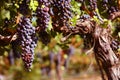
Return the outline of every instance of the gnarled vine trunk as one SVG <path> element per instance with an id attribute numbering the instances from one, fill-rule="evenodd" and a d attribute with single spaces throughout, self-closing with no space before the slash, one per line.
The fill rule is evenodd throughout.
<path id="1" fill-rule="evenodd" d="M 75 34 L 86 35 L 87 34 L 88 39 L 86 38 L 88 40 L 93 41 L 89 43 L 93 46 L 94 46 L 93 48 L 94 52 L 98 65 L 101 68 L 99 69 L 103 69 L 100 71 L 105 71 L 106 75 L 108 79 L 109 80 L 120 80 L 120 61 L 119 56 L 115 53 L 117 52 L 113 51 L 113 46 L 112 48 L 111 44 L 113 40 L 111 36 L 111 29 L 109 24 L 107 28 L 104 28 L 99 25 L 97 25 L 97 23 L 93 21 L 87 20 L 83 22 L 79 22 L 75 25 L 77 26 L 71 30 L 66 30 L 66 28 L 64 28 L 64 32 L 66 32 L 68 34 L 73 33 L 71 34 Z M 102 76 L 103 80 L 105 80 L 103 73 Z"/>
<path id="2" fill-rule="evenodd" d="M 109 30 L 104 28 L 98 27 L 97 26 L 93 35 L 95 39 L 95 43 L 94 50 L 96 56 L 101 63 L 102 64 L 102 68 L 103 68 L 108 78 L 108 80 L 120 80 L 120 62 L 118 57 L 114 51 L 112 49 L 110 45 L 111 41 L 109 34 Z"/>

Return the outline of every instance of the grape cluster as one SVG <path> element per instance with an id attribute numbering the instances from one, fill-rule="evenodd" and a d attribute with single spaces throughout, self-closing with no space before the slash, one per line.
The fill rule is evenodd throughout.
<path id="1" fill-rule="evenodd" d="M 91 10 L 95 10 L 97 7 L 97 0 L 88 0 L 91 2 L 89 2 Z"/>
<path id="2" fill-rule="evenodd" d="M 114 12 L 117 12 L 118 11 L 117 2 L 118 1 L 110 0 L 102 0 L 102 2 L 101 2 L 104 9 L 104 10 L 108 10 L 106 11 L 110 14 Z"/>
<path id="3" fill-rule="evenodd" d="M 54 30 L 60 32 L 60 28 L 64 26 L 70 27 L 69 26 L 69 20 L 70 20 L 72 16 L 71 11 L 71 5 L 70 4 L 71 0 L 53 0 L 53 2 L 51 4 L 52 8 L 51 6 L 52 19 L 52 23 Z"/>
<path id="4" fill-rule="evenodd" d="M 92 16 L 93 18 L 94 15 L 98 17 L 99 19 L 100 17 L 96 11 L 97 9 L 97 0 L 89 0 L 90 9 L 89 7 L 90 13 L 89 11 L 90 16 Z"/>
<path id="5" fill-rule="evenodd" d="M 39 32 L 39 36 L 41 40 L 43 43 L 44 44 L 46 45 L 47 44 L 50 42 L 50 36 L 46 31 L 46 27 L 47 29 L 50 19 L 49 10 L 49 6 L 50 2 L 47 0 L 38 0 L 39 6 L 38 6 L 36 11 L 37 17 L 37 26 L 38 26 L 40 31 Z"/>
<path id="6" fill-rule="evenodd" d="M 18 34 L 18 38 L 20 42 L 19 42 L 21 47 L 22 53 L 21 55 L 23 60 L 25 64 L 24 64 L 27 69 L 29 69 L 32 64 L 34 56 L 34 49 L 36 45 L 37 41 L 37 37 L 35 35 L 35 27 L 33 27 L 31 23 L 29 18 L 23 17 L 22 17 L 18 25 L 18 29 L 17 30 Z"/>
<path id="7" fill-rule="evenodd" d="M 108 0 L 102 0 L 103 9 L 104 7 L 106 11 L 107 9 L 108 11 Z"/>
<path id="8" fill-rule="evenodd" d="M 108 12 L 111 13 L 119 11 L 118 10 L 117 4 L 115 0 L 108 0 L 109 6 L 109 8 Z"/>
<path id="9" fill-rule="evenodd" d="M 40 29 L 40 31 L 46 31 L 44 30 L 48 27 L 49 19 L 50 21 L 50 16 L 48 12 L 49 12 L 49 9 L 48 4 L 49 4 L 48 0 L 38 0 L 39 4 L 39 6 L 38 6 L 36 11 L 37 17 L 37 25 Z"/>

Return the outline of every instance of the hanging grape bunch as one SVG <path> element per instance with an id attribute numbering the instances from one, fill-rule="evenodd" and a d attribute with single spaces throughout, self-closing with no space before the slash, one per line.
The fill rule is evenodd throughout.
<path id="1" fill-rule="evenodd" d="M 20 44 L 22 52 L 21 56 L 24 62 L 24 66 L 29 70 L 30 66 L 31 67 L 34 57 L 34 51 L 37 41 L 37 39 L 35 35 L 35 27 L 33 27 L 31 23 L 29 18 L 23 17 L 19 20 L 21 21 L 19 22 L 17 31 L 18 33 L 18 37 Z"/>
<path id="2" fill-rule="evenodd" d="M 39 28 L 39 36 L 41 40 L 43 43 L 44 44 L 48 44 L 50 41 L 50 35 L 46 32 L 46 28 L 47 28 L 50 20 L 49 9 L 49 4 L 50 4 L 48 0 L 38 0 L 38 4 L 39 4 L 36 11 L 37 17 L 37 25 Z"/>
<path id="3" fill-rule="evenodd" d="M 109 6 L 108 4 L 109 8 L 108 13 L 110 13 L 110 14 L 114 12 L 117 12 L 118 10 L 118 8 L 116 4 L 116 1 L 112 0 L 108 0 L 108 2 Z"/>
<path id="4" fill-rule="evenodd" d="M 103 0 L 102 3 L 104 9 L 105 7 L 105 10 L 108 10 L 108 0 Z"/>
<path id="5" fill-rule="evenodd" d="M 52 17 L 52 24 L 55 31 L 61 32 L 61 27 L 65 27 L 63 26 L 68 27 L 69 27 L 69 22 L 72 16 L 71 11 L 71 3 L 70 5 L 71 0 L 53 0 L 53 2 L 51 2 L 52 9 L 51 7 L 52 11 L 51 9 Z"/>

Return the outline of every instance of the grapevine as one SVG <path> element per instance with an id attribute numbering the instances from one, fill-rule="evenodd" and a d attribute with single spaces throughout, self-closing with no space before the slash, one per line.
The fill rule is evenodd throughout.
<path id="1" fill-rule="evenodd" d="M 18 25 L 18 30 L 17 28 L 19 43 L 21 47 L 22 51 L 22 52 L 21 56 L 25 64 L 25 66 L 28 70 L 31 66 L 34 58 L 34 51 L 37 41 L 37 37 L 35 35 L 35 27 L 33 27 L 31 23 L 29 18 L 23 17 L 22 17 Z"/>
<path id="2" fill-rule="evenodd" d="M 39 4 L 36 11 L 37 17 L 37 22 L 36 20 L 37 24 L 37 25 L 39 28 L 39 37 L 40 37 L 42 42 L 47 45 L 50 41 L 50 35 L 46 32 L 46 28 L 47 28 L 50 20 L 49 9 L 49 1 L 47 0 L 38 0 L 38 4 Z"/>
<path id="3" fill-rule="evenodd" d="M 40 46 L 44 47 L 48 47 L 44 49 L 48 51 L 49 44 L 53 38 L 58 39 L 58 35 L 60 36 L 61 40 L 55 41 L 57 42 L 53 43 L 60 47 L 64 45 L 71 44 L 66 42 L 71 40 L 69 38 L 76 36 L 74 35 L 79 35 L 83 40 L 84 49 L 89 49 L 93 51 L 95 56 L 96 61 L 100 69 L 102 76 L 103 79 L 105 79 L 103 74 L 105 73 L 108 79 L 109 80 L 119 80 L 120 78 L 120 62 L 119 64 L 120 58 L 119 52 L 120 48 L 120 29 L 119 25 L 120 17 L 120 1 L 118 0 L 16 0 L 12 1 L 12 2 L 8 0 L 9 1 L 3 1 L 3 6 L 1 3 L 0 10 L 1 14 L 0 18 L 0 52 L 10 51 L 12 49 L 14 57 L 17 58 L 21 57 L 24 63 L 25 68 L 30 71 L 34 58 L 35 53 L 34 51 L 37 44 L 38 38 L 44 45 L 40 44 Z M 52 46 L 52 48 L 50 48 L 51 53 L 49 53 L 47 58 L 50 60 L 50 65 L 54 62 L 56 66 L 56 71 L 59 78 L 62 79 L 60 73 L 60 67 L 64 65 L 67 68 L 68 59 L 69 59 L 70 55 L 74 53 L 73 48 L 62 49 L 61 53 L 58 51 L 56 55 L 54 55 L 54 51 Z M 77 9 L 75 13 L 74 13 L 73 9 L 77 8 L 76 7 L 75 3 L 79 4 L 79 9 Z M 35 9 L 35 11 L 31 10 L 30 5 L 32 1 L 35 2 L 32 6 L 33 10 Z M 51 69 L 51 67 L 47 65 L 48 73 L 49 73 Z M 63 55 L 67 55 L 69 57 L 68 58 L 64 59 Z M 14 3 L 15 8 L 11 10 L 11 8 Z M 43 61 L 46 61 L 46 58 L 43 58 Z M 6 49 L 6 45 L 7 46 L 10 50 Z M 79 10 L 78 12 L 80 12 L 78 15 L 77 10 Z M 16 14 L 15 17 L 12 13 Z M 77 16 L 74 20 L 73 16 L 74 17 Z M 40 51 L 42 52 L 43 47 Z M 5 13 L 7 14 L 3 15 L 1 15 Z M 11 53 L 8 54 L 11 56 Z M 61 36 L 63 37 L 65 38 L 61 38 Z M 72 25 L 75 24 L 74 26 Z"/>
<path id="4" fill-rule="evenodd" d="M 65 26 L 68 27 L 70 27 L 70 23 L 69 22 L 72 16 L 71 12 L 71 8 L 70 10 L 71 6 L 70 4 L 71 0 L 53 0 L 52 4 L 51 2 L 52 7 L 51 10 L 52 8 L 51 14 L 52 12 L 52 21 L 53 29 L 56 31 L 61 32 L 61 28 Z"/>

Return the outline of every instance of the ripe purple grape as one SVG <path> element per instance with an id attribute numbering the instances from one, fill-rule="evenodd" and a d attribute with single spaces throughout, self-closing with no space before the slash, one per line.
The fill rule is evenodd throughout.
<path id="1" fill-rule="evenodd" d="M 53 17 L 52 18 L 52 23 L 54 30 L 60 32 L 60 28 L 64 26 L 65 26 L 69 27 L 69 23 L 70 25 L 69 20 L 70 20 L 72 16 L 71 11 L 71 5 L 70 4 L 71 0 L 53 0 L 53 2 L 51 2 L 52 9 L 51 7 L 50 12 L 51 13 Z"/>
<path id="2" fill-rule="evenodd" d="M 18 25 L 18 30 L 17 28 L 19 42 L 21 46 L 22 52 L 21 56 L 24 62 L 25 67 L 28 69 L 31 67 L 34 57 L 34 49 L 36 45 L 37 41 L 37 39 L 35 33 L 35 29 L 32 25 L 29 18 L 25 17 L 22 17 L 21 20 Z"/>
<path id="3" fill-rule="evenodd" d="M 47 29 L 50 19 L 49 10 L 49 6 L 50 2 L 47 0 L 38 0 L 39 5 L 38 6 L 37 11 L 36 9 L 37 19 L 37 26 L 38 26 L 40 30 L 39 33 L 38 33 L 40 38 L 44 45 L 45 43 L 45 45 L 48 44 L 50 41 L 50 37 L 49 39 L 50 35 L 49 36 L 47 32 L 46 31 L 46 27 Z"/>

